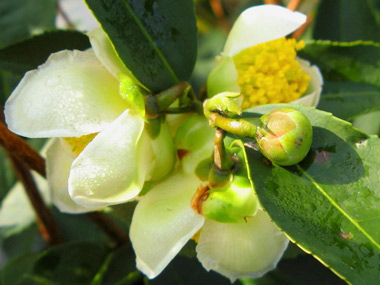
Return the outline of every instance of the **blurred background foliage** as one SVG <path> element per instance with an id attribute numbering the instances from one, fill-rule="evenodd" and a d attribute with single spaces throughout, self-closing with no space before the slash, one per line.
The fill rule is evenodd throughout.
<path id="1" fill-rule="evenodd" d="M 308 15 L 307 25 L 294 36 L 309 42 L 316 40 L 327 40 L 337 42 L 348 42 L 365 41 L 367 45 L 375 47 L 373 54 L 355 48 L 349 51 L 349 55 L 353 60 L 343 73 L 340 66 L 330 66 L 327 60 L 314 55 L 316 47 L 308 46 L 303 53 L 303 57 L 320 66 L 324 76 L 325 82 L 320 108 L 352 121 L 355 126 L 371 134 L 380 134 L 380 75 L 371 81 L 366 77 L 374 75 L 353 76 L 353 69 L 368 60 L 378 64 L 374 71 L 379 74 L 380 51 L 380 0 L 306 0 L 300 1 L 280 0 L 195 0 L 197 23 L 199 33 L 197 62 L 190 82 L 197 92 L 204 86 L 208 74 L 215 65 L 215 58 L 222 50 L 228 32 L 237 16 L 246 8 L 255 5 L 266 4 L 296 5 L 298 10 Z M 171 284 L 230 284 L 228 280 L 213 272 L 207 273 L 194 257 L 194 242 L 190 242 L 159 277 L 149 281 L 135 269 L 134 254 L 129 244 L 119 248 L 112 247 L 112 240 L 98 228 L 87 215 L 77 216 L 62 214 L 53 208 L 52 211 L 66 244 L 48 248 L 41 236 L 35 223 L 25 223 L 18 226 L 0 229 L 0 263 L 2 284 Z M 50 53 L 63 49 L 85 49 L 89 47 L 88 39 L 76 31 L 85 32 L 96 27 L 97 23 L 80 0 L 0 0 L 0 101 L 2 105 L 26 70 L 34 68 L 45 61 Z M 342 280 L 312 257 L 291 244 L 276 269 L 260 279 L 242 279 L 235 283 L 244 284 L 344 284 Z M 5 153 L 0 148 L 0 202 L 4 201 L 5 196 L 14 184 L 16 179 Z M 135 204 L 129 203 L 113 207 L 105 214 L 127 232 Z M 45 140 L 27 140 L 36 150 L 40 150 Z M 17 49 L 26 51 L 15 56 Z M 51 37 L 38 37 L 49 32 Z M 343 113 L 344 108 L 355 111 Z"/>

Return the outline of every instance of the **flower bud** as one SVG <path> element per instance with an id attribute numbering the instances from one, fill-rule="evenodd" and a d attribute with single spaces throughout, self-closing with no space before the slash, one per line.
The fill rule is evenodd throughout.
<path id="1" fill-rule="evenodd" d="M 208 219 L 223 223 L 235 223 L 247 221 L 246 219 L 255 215 L 259 207 L 259 202 L 252 185 L 249 179 L 249 175 L 244 154 L 241 149 L 234 148 L 234 157 L 235 163 L 230 172 L 225 170 L 218 170 L 215 166 L 211 168 L 209 178 L 209 184 L 200 186 L 193 198 L 191 205 L 194 210 Z"/>
<path id="2" fill-rule="evenodd" d="M 197 193 L 193 200 L 192 206 L 198 213 L 209 219 L 224 223 L 231 223 L 244 222 L 246 218 L 251 217 L 255 215 L 259 206 L 258 200 L 251 186 L 249 179 L 243 176 L 234 175 L 231 182 L 221 187 L 211 188 L 207 186 L 199 188 Z"/>
<path id="3" fill-rule="evenodd" d="M 257 140 L 261 153 L 270 160 L 278 165 L 287 166 L 293 165 L 304 159 L 310 149 L 312 141 L 312 127 L 308 118 L 302 113 L 292 108 L 282 107 L 260 117 L 261 125 L 258 129 L 258 133 Z"/>

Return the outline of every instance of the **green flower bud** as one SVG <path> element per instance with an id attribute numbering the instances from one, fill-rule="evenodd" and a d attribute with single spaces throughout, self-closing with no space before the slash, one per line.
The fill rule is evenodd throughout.
<path id="1" fill-rule="evenodd" d="M 286 166 L 294 165 L 304 159 L 310 149 L 312 141 L 312 127 L 308 118 L 302 113 L 292 108 L 282 107 L 260 117 L 261 125 L 258 129 L 258 135 L 256 139 L 261 152 L 263 155 L 273 162 L 279 165 Z"/>
<path id="2" fill-rule="evenodd" d="M 259 207 L 259 202 L 254 191 L 250 179 L 249 181 L 247 171 L 241 162 L 242 155 L 238 153 L 234 153 L 239 156 L 239 161 L 234 167 L 234 173 L 217 170 L 214 166 L 210 172 L 210 180 L 216 180 L 220 183 L 209 183 L 208 185 L 199 187 L 192 201 L 192 208 L 197 212 L 207 218 L 218 222 L 227 223 L 233 223 L 244 222 L 246 219 L 255 215 Z"/>
<path id="3" fill-rule="evenodd" d="M 253 191 L 249 180 L 245 177 L 237 175 L 234 175 L 233 180 L 223 187 L 209 188 L 209 186 L 201 187 L 194 198 L 192 204 L 193 208 L 200 214 L 209 219 L 224 223 L 231 223 L 244 222 L 246 218 L 254 216 L 258 209 L 259 205 L 258 200 Z"/>

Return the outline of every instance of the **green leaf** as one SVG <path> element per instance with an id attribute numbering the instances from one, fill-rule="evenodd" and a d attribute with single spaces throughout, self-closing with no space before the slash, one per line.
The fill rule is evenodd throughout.
<path id="1" fill-rule="evenodd" d="M 4 285 L 20 284 L 20 283 L 24 276 L 26 274 L 32 269 L 33 265 L 37 259 L 38 255 L 37 253 L 25 253 L 15 257 L 8 262 L 4 267 L 1 272 L 1 283 Z"/>
<path id="2" fill-rule="evenodd" d="M 373 40 L 376 41 L 380 41 L 380 6 L 378 0 L 322 0 L 318 10 L 314 28 L 313 38 L 318 39 L 324 39 L 338 41 Z"/>
<path id="3" fill-rule="evenodd" d="M 85 0 L 108 35 L 121 59 L 139 81 L 155 93 L 167 89 L 178 82 L 188 80 L 194 67 L 197 49 L 197 34 L 193 0 L 174 1 L 170 0 L 144 0 L 139 1 L 125 0 L 121 1 L 109 0 Z"/>
<path id="4" fill-rule="evenodd" d="M 87 36 L 81 33 L 73 31 L 57 31 L 43 34 L 9 46 L 0 50 L 0 68 L 20 75 L 23 75 L 26 71 L 37 68 L 40 64 L 44 63 L 51 53 L 66 49 L 78 49 L 82 50 L 91 47 Z"/>
<path id="5" fill-rule="evenodd" d="M 252 178 L 256 191 L 263 206 L 274 221 L 289 237 L 293 241 L 306 251 L 312 254 L 340 276 L 355 284 L 375 284 L 378 280 L 380 264 L 380 196 L 378 169 L 380 162 L 380 140 L 376 137 L 370 137 L 356 129 L 350 124 L 334 117 L 327 113 L 308 107 L 293 105 L 293 107 L 303 112 L 310 120 L 313 126 L 313 141 L 311 149 L 307 157 L 297 165 L 285 168 L 270 164 L 260 153 L 252 149 L 246 149 L 249 158 Z M 285 104 L 254 107 L 246 116 L 257 117 Z"/>
<path id="6" fill-rule="evenodd" d="M 359 41 L 351 43 L 324 41 L 314 41 L 307 44 L 300 54 L 301 57 L 311 61 L 319 67 L 327 80 L 334 81 L 341 81 L 346 80 L 369 84 L 380 88 L 380 43 L 366 42 Z"/>
<path id="7" fill-rule="evenodd" d="M 24 278 L 24 284 L 90 284 L 97 271 L 99 270 L 107 253 L 106 248 L 98 244 L 86 242 L 72 242 L 50 248 L 39 255 L 32 269 Z"/>
<path id="8" fill-rule="evenodd" d="M 56 10 L 57 0 L 36 0 L 32 1 L 28 0 L 22 0 L 14 1 L 0 0 L 0 48 L 8 45 L 48 30 L 53 30 L 55 27 Z"/>
<path id="9" fill-rule="evenodd" d="M 316 41 L 307 44 L 305 48 L 300 54 L 301 57 L 306 59 L 317 65 L 321 70 L 326 83 L 324 87 L 323 94 L 318 108 L 332 113 L 338 117 L 347 120 L 351 120 L 359 115 L 367 113 L 376 110 L 380 108 L 380 44 L 371 42 L 364 42 L 342 43 L 326 41 Z"/>
<path id="10" fill-rule="evenodd" d="M 318 106 L 318 109 L 333 113 L 335 116 L 348 121 L 353 119 L 360 115 L 364 114 L 380 109 L 380 90 L 378 91 L 364 91 L 343 93 L 329 94 L 324 94 L 322 97 Z"/>
<path id="11" fill-rule="evenodd" d="M 108 255 L 103 264 L 101 268 L 94 278 L 91 284 L 93 285 L 102 284 L 136 284 L 137 281 L 142 281 L 143 277 L 141 273 L 136 270 L 135 261 L 135 256 L 131 245 L 126 245 L 116 250 Z"/>

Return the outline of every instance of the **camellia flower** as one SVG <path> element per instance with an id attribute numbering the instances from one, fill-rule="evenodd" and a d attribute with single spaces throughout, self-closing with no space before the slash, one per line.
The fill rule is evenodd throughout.
<path id="1" fill-rule="evenodd" d="M 85 212 L 124 202 L 135 198 L 141 191 L 144 181 L 163 177 L 172 170 L 175 158 L 172 142 L 167 124 L 162 122 L 160 135 L 152 139 L 145 127 L 144 109 L 133 104 L 133 100 L 124 85 L 128 84 L 137 89 L 138 83 L 119 59 L 104 32 L 100 29 L 89 33 L 92 49 L 86 51 L 66 50 L 52 54 L 45 63 L 35 70 L 27 72 L 6 103 L 5 108 L 6 121 L 10 130 L 25 137 L 56 137 L 47 151 L 47 173 L 53 203 L 62 211 L 73 213 Z"/>
<path id="2" fill-rule="evenodd" d="M 197 166 L 200 162 L 210 158 L 213 148 L 214 131 L 210 128 L 206 119 L 200 116 L 192 116 L 183 123 L 178 130 L 175 141 L 177 147 L 183 155 L 181 162 L 182 167 L 152 188 L 149 192 L 140 199 L 134 213 L 130 230 L 130 237 L 136 256 L 137 268 L 150 278 L 156 277 L 169 263 L 187 242 L 192 238 L 197 241 L 196 251 L 198 259 L 207 270 L 214 270 L 229 278 L 233 282 L 236 278 L 247 277 L 258 278 L 275 267 L 282 255 L 288 244 L 288 239 L 277 229 L 263 209 L 258 208 L 255 215 L 239 222 L 223 223 L 208 219 L 197 213 L 191 206 L 191 202 L 199 186 L 204 185 L 206 181 L 201 181 L 195 174 Z"/>
<path id="3" fill-rule="evenodd" d="M 233 281 L 242 277 L 258 278 L 275 268 L 287 246 L 289 241 L 283 233 L 277 229 L 263 209 L 259 207 L 254 215 L 240 222 L 221 222 L 206 218 L 194 211 L 190 204 L 199 186 L 205 184 L 195 174 L 204 159 L 210 159 L 213 149 L 214 133 L 204 118 L 192 116 L 178 130 L 175 141 L 181 158 L 181 168 L 161 182 L 155 185 L 139 202 L 133 216 L 130 232 L 131 241 L 136 254 L 137 267 L 150 278 L 156 278 L 190 239 L 197 240 L 197 256 L 204 268 L 218 272 Z M 311 66 L 306 62 L 295 57 L 295 51 L 303 46 L 293 40 L 288 41 L 282 38 L 296 29 L 305 22 L 305 16 L 278 6 L 266 5 L 250 8 L 243 12 L 231 30 L 218 65 L 211 73 L 208 79 L 207 86 L 209 97 L 225 92 L 242 93 L 244 108 L 260 104 L 283 102 L 301 103 L 314 106 L 318 103 L 321 90 L 322 78 L 317 67 Z"/>
<path id="4" fill-rule="evenodd" d="M 222 54 L 218 60 L 218 64 L 210 74 L 207 83 L 208 96 L 211 97 L 219 93 L 229 91 L 243 94 L 243 109 L 258 105 L 274 103 L 291 103 L 316 106 L 319 101 L 323 80 L 318 68 L 310 65 L 307 61 L 297 58 L 296 51 L 305 47 L 303 42 L 297 42 L 293 39 L 285 39 L 284 37 L 299 28 L 306 20 L 306 16 L 298 12 L 293 12 L 280 6 L 272 5 L 262 5 L 245 10 L 236 21 L 228 37 Z"/>

